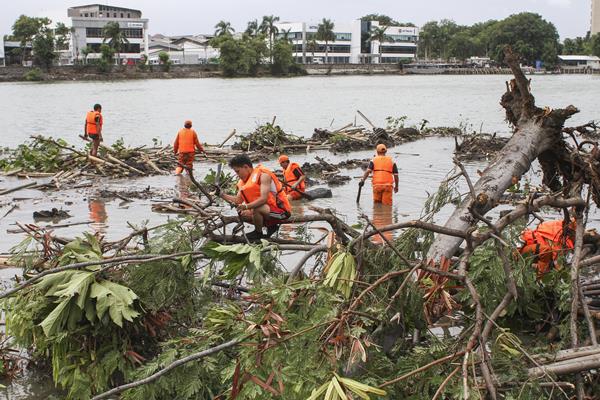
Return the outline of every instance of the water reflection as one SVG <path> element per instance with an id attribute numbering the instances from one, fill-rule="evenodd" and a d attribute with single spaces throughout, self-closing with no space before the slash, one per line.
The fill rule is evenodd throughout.
<path id="1" fill-rule="evenodd" d="M 105 203 L 103 200 L 96 198 L 88 198 L 89 219 L 94 222 L 90 226 L 95 233 L 106 233 L 107 227 L 108 216 Z"/>
<path id="2" fill-rule="evenodd" d="M 372 222 L 375 227 L 378 228 L 393 224 L 393 206 L 380 203 L 374 203 L 373 206 Z M 385 241 L 381 235 L 377 234 L 378 235 L 373 236 L 373 242 L 379 244 L 384 244 Z M 390 241 L 393 239 L 393 234 L 392 230 L 387 232 L 383 232 L 383 236 Z"/>

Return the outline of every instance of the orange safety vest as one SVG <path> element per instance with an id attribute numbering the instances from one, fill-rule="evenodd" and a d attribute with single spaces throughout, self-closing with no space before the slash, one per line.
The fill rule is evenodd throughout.
<path id="1" fill-rule="evenodd" d="M 523 255 L 530 253 L 537 257 L 533 260 L 537 265 L 538 273 L 538 277 L 548 272 L 554 265 L 559 253 L 568 250 L 572 250 L 574 247 L 573 239 L 563 233 L 563 220 L 554 220 L 540 223 L 535 230 L 527 229 L 522 232 L 521 238 L 525 243 L 518 251 Z"/>
<path id="2" fill-rule="evenodd" d="M 304 175 L 301 169 L 297 163 L 290 163 L 284 172 L 285 181 L 288 185 L 292 186 L 295 182 L 299 180 L 294 173 L 295 170 L 299 170 L 302 176 Z M 301 192 L 305 192 L 305 181 L 302 181 L 297 187 L 296 189 Z M 286 191 L 289 192 L 295 191 L 288 187 L 287 186 Z"/>
<path id="3" fill-rule="evenodd" d="M 391 157 L 387 156 L 377 156 L 372 160 L 373 164 L 373 175 L 372 182 L 373 186 L 379 185 L 392 186 L 394 183 L 393 169 L 394 163 Z"/>
<path id="4" fill-rule="evenodd" d="M 88 111 L 86 117 L 86 123 L 87 129 L 86 127 L 87 134 L 97 134 L 96 118 L 99 117 L 99 124 L 101 128 L 103 124 L 103 118 L 100 112 L 96 111 Z"/>
<path id="5" fill-rule="evenodd" d="M 174 145 L 174 150 L 179 153 L 194 153 L 196 146 L 199 150 L 203 150 L 203 146 L 201 144 L 198 139 L 197 134 L 194 129 L 188 128 L 182 128 L 178 133 Z"/>
<path id="6" fill-rule="evenodd" d="M 243 199 L 246 204 L 250 203 L 260 198 L 260 178 L 263 173 L 268 174 L 272 180 L 272 186 L 267 199 L 267 203 L 272 210 L 275 206 L 276 207 L 291 214 L 291 206 L 283 190 L 283 186 L 273 172 L 261 165 L 257 165 L 253 170 L 249 178 L 245 182 L 240 180 L 237 185 L 238 189 L 241 194 Z"/>

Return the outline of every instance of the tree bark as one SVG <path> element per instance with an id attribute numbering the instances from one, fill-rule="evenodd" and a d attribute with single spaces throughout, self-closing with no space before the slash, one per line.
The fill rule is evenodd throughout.
<path id="1" fill-rule="evenodd" d="M 520 178 L 530 167 L 532 162 L 542 155 L 552 161 L 556 153 L 566 147 L 561 135 L 565 120 L 578 111 L 575 107 L 569 106 L 565 109 L 550 110 L 537 108 L 533 97 L 529 91 L 529 82 L 525 77 L 518 64 L 518 60 L 508 48 L 506 52 L 506 60 L 512 70 L 515 77 L 507 86 L 507 92 L 502 96 L 501 104 L 505 108 L 507 121 L 514 126 L 514 135 L 485 170 L 473 188 L 478 198 L 466 197 L 456 209 L 444 226 L 449 229 L 466 231 L 477 224 L 477 220 L 473 218 L 469 209 L 472 205 L 481 216 L 496 206 L 501 196 L 512 184 L 513 177 Z M 438 235 L 429 250 L 428 259 L 439 260 L 443 257 L 450 258 L 457 252 L 463 240 L 462 238 L 442 235 Z M 542 165 L 545 175 L 545 183 L 553 181 L 554 177 L 548 177 L 553 165 L 549 162 L 547 168 Z"/>

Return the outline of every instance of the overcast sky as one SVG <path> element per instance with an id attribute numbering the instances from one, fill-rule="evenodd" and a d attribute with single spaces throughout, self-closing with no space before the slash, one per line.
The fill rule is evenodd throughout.
<path id="1" fill-rule="evenodd" d="M 150 34 L 160 33 L 171 35 L 207 33 L 214 33 L 214 25 L 221 19 L 231 22 L 236 30 L 244 30 L 247 21 L 267 15 L 279 15 L 282 21 L 318 21 L 324 17 L 339 21 L 350 21 L 369 13 L 386 14 L 399 21 L 410 21 L 420 25 L 430 20 L 451 19 L 460 24 L 469 24 L 490 19 L 501 19 L 511 14 L 526 11 L 539 13 L 546 19 L 555 24 L 562 38 L 580 36 L 584 36 L 590 27 L 591 0 L 419 0 L 415 1 L 385 0 L 302 0 L 294 2 L 278 0 L 216 0 L 212 1 L 200 0 L 150 0 L 144 1 L 116 0 L 101 3 L 143 10 L 143 17 L 150 19 Z M 32 16 L 47 16 L 53 20 L 68 23 L 67 14 L 68 7 L 92 3 L 63 0 L 3 0 L 0 15 L 0 34 L 10 33 L 13 22 L 21 14 Z"/>

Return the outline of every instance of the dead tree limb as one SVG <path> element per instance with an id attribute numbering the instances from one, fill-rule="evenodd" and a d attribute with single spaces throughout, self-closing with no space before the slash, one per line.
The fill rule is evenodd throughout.
<path id="1" fill-rule="evenodd" d="M 511 68 L 515 77 L 508 86 L 508 90 L 502 98 L 501 104 L 505 108 L 507 120 L 515 127 L 515 132 L 509 141 L 485 170 L 480 178 L 473 186 L 478 198 L 477 210 L 482 216 L 496 206 L 502 195 L 512 184 L 513 177 L 521 177 L 530 167 L 531 163 L 543 153 L 553 147 L 564 147 L 561 134 L 565 120 L 579 111 L 574 107 L 569 105 L 567 108 L 554 110 L 536 108 L 534 98 L 529 89 L 529 83 L 520 69 L 515 55 L 508 48 L 506 52 L 506 61 Z M 456 253 L 462 242 L 462 238 L 438 235 L 430 248 L 428 255 L 428 259 L 439 260 L 443 257 L 450 258 Z M 477 223 L 469 212 L 470 198 L 465 198 L 446 222 L 445 227 L 456 230 L 466 231 Z"/>

